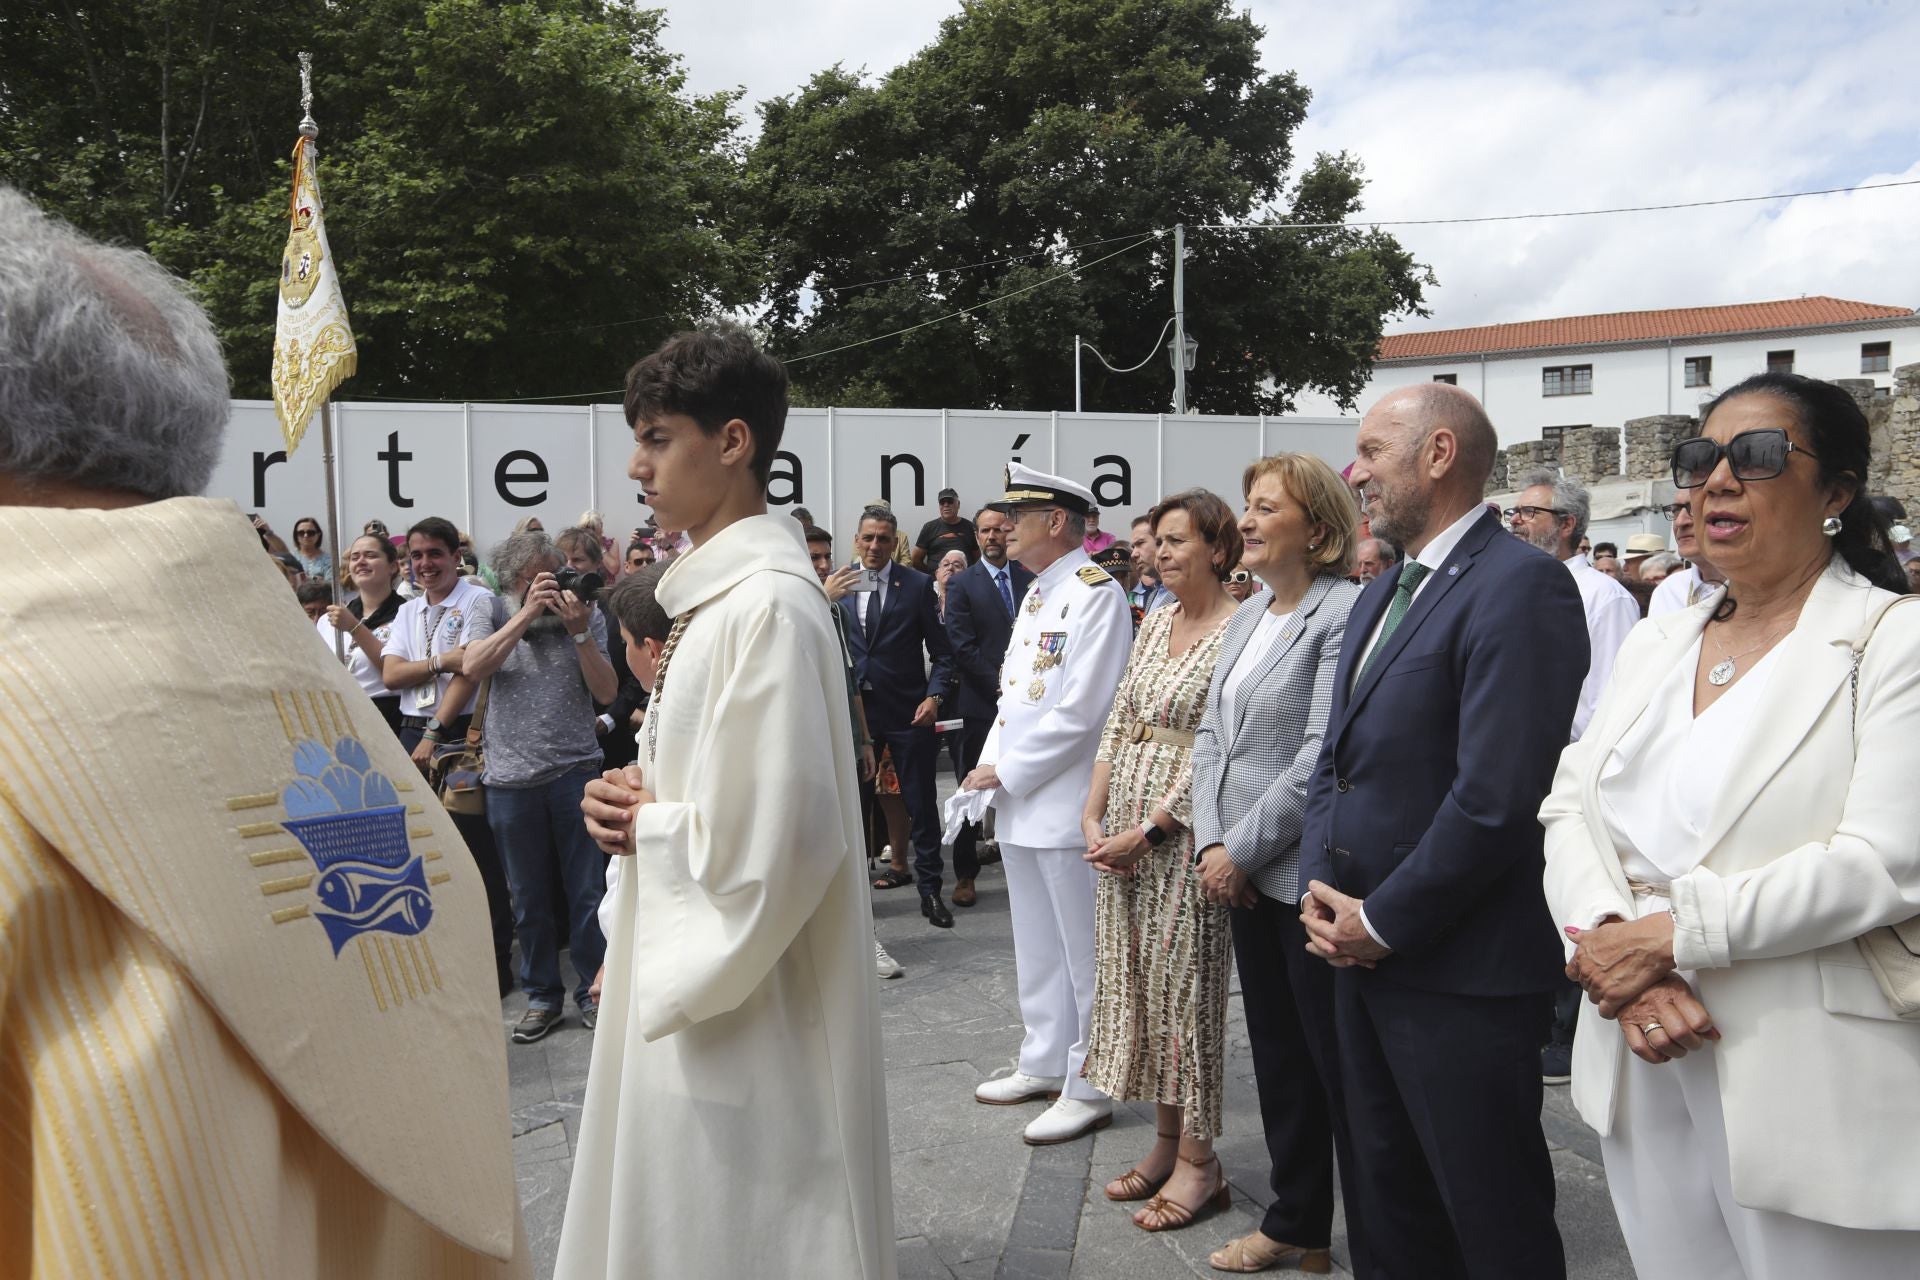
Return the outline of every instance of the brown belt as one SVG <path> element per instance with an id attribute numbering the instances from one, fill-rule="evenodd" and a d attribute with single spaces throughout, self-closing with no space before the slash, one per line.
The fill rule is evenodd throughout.
<path id="1" fill-rule="evenodd" d="M 1143 722 L 1136 721 L 1127 733 L 1127 739 L 1140 744 L 1150 741 L 1160 741 L 1192 749 L 1195 743 L 1195 733 L 1178 730 Z"/>

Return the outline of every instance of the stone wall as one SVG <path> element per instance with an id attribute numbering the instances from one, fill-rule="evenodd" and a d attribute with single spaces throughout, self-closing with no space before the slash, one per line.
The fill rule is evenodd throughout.
<path id="1" fill-rule="evenodd" d="M 1565 431 L 1560 444 L 1560 466 L 1566 474 L 1589 486 L 1619 474 L 1620 429 L 1606 427 L 1589 427 Z"/>
<path id="2" fill-rule="evenodd" d="M 1630 420 L 1625 425 L 1627 464 L 1626 477 L 1638 480 L 1658 479 L 1670 475 L 1670 454 L 1675 443 L 1698 433 L 1698 423 L 1693 417 L 1685 415 L 1654 415 Z"/>
<path id="3" fill-rule="evenodd" d="M 1488 495 L 1510 492 L 1515 479 L 1529 469 L 1542 466 L 1560 469 L 1590 486 L 1618 475 L 1620 440 L 1624 433 L 1626 444 L 1626 479 L 1651 480 L 1669 478 L 1671 450 L 1676 442 L 1699 433 L 1699 421 L 1688 415 L 1655 415 L 1630 420 L 1620 429 L 1597 427 L 1570 430 L 1558 441 L 1532 441 L 1511 445 L 1497 455 L 1487 490 Z M 1871 433 L 1872 463 L 1868 480 L 1871 494 L 1888 494 L 1902 500 L 1915 520 L 1920 520 L 1920 363 L 1901 366 L 1894 371 L 1894 394 L 1890 397 L 1876 397 L 1871 379 L 1838 379 L 1834 384 L 1849 392 L 1866 413 Z"/>
<path id="4" fill-rule="evenodd" d="M 1896 369 L 1892 398 L 1872 401 L 1869 418 L 1875 437 L 1873 476 L 1870 486 L 1873 492 L 1889 494 L 1900 499 L 1907 508 L 1911 523 L 1916 511 L 1920 511 L 1920 364 L 1908 364 Z"/>

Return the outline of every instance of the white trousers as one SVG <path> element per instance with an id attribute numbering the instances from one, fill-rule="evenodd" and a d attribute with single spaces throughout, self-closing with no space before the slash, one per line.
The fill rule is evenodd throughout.
<path id="1" fill-rule="evenodd" d="M 1080 1077 L 1087 1049 L 1095 982 L 1095 870 L 1083 859 L 1084 848 L 1048 849 L 1009 844 L 1002 840 L 1001 849 L 1014 934 L 1018 994 L 1025 1031 L 1018 1069 L 1028 1075 L 1066 1078 L 1062 1096 L 1090 1101 L 1106 1097 Z"/>
<path id="2" fill-rule="evenodd" d="M 1613 1133 L 1601 1141 L 1609 1188 L 1639 1280 L 1798 1280 L 1825 1275 L 1857 1280 L 1908 1280 L 1920 1272 L 1920 1232 L 1856 1230 L 1738 1204 L 1732 1196 L 1728 1146 L 1712 1048 L 1658 1066 L 1627 1056 L 1617 1097 Z"/>

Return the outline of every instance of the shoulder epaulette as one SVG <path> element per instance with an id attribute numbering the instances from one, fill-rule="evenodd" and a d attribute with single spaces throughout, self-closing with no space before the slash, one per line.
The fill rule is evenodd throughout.
<path id="1" fill-rule="evenodd" d="M 1083 582 L 1092 586 L 1097 586 L 1113 581 L 1110 575 L 1098 565 L 1088 564 L 1077 571 L 1077 577 Z"/>

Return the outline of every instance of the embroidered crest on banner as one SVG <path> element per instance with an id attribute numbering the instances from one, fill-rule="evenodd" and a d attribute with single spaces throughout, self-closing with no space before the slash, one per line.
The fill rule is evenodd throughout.
<path id="1" fill-rule="evenodd" d="M 291 903 L 268 911 L 273 924 L 311 930 L 315 921 L 336 959 L 351 945 L 360 957 L 376 1005 L 382 1012 L 445 987 L 427 932 L 434 916 L 433 887 L 451 880 L 449 871 L 427 869 L 444 856 L 437 848 L 414 853 L 413 841 L 434 835 L 430 824 L 411 825 L 425 809 L 402 798 L 416 783 L 382 774 L 354 732 L 346 705 L 331 691 L 274 694 L 274 703 L 290 749 L 293 778 L 279 791 L 231 797 L 225 803 L 239 818 L 248 810 L 282 808 L 286 816 L 278 821 L 244 821 L 235 826 L 251 866 L 269 874 L 257 887 L 271 903 Z M 299 847 L 272 847 L 272 837 L 290 835 Z"/>
<path id="2" fill-rule="evenodd" d="M 391 781 L 373 768 L 364 746 L 353 737 L 341 737 L 331 750 L 310 738 L 294 746 L 295 779 L 281 792 L 288 817 L 282 825 L 300 842 L 317 869 L 319 908 L 312 912 L 325 931 L 335 955 L 353 938 L 376 931 L 409 938 L 421 934 L 432 920 L 433 907 L 423 860 L 410 852 L 406 809 Z"/>

